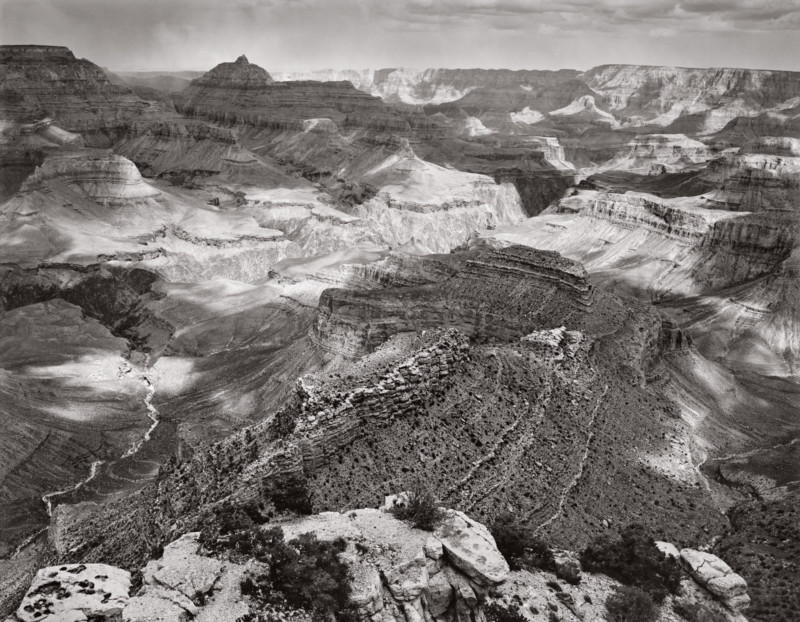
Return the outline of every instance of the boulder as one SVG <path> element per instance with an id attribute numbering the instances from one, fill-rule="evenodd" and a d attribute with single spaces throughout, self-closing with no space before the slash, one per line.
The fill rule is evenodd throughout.
<path id="1" fill-rule="evenodd" d="M 737 574 L 722 560 L 713 554 L 692 549 L 683 549 L 680 553 L 680 559 L 694 579 L 730 608 L 734 610 L 746 609 L 751 600 L 747 594 L 747 583 L 741 576 Z"/>
<path id="2" fill-rule="evenodd" d="M 103 564 L 67 564 L 67 565 L 47 567 L 38 571 L 28 591 L 16 612 L 16 618 L 22 622 L 46 621 L 80 622 L 92 619 L 104 619 L 119 615 L 127 603 L 131 580 L 130 572 Z"/>
<path id="3" fill-rule="evenodd" d="M 485 526 L 471 519 L 460 511 L 448 510 L 443 521 L 434 534 L 441 541 L 447 560 L 454 566 L 478 583 L 484 585 L 499 584 L 507 578 L 510 567 L 498 550 L 493 537 Z"/>

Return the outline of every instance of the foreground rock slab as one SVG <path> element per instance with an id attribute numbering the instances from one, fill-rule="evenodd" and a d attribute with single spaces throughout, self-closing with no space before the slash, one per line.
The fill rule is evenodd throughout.
<path id="1" fill-rule="evenodd" d="M 747 583 L 741 576 L 733 572 L 729 565 L 715 555 L 691 549 L 682 549 L 680 555 L 682 561 L 694 579 L 730 608 L 736 611 L 746 609 L 750 603 L 750 598 L 747 592 Z"/>
<path id="2" fill-rule="evenodd" d="M 70 564 L 68 565 L 47 567 L 38 571 L 31 587 L 16 612 L 16 617 L 9 618 L 9 622 L 32 622 L 37 621 L 80 622 L 90 620 L 103 620 L 120 615 L 127 603 L 131 580 L 130 572 L 103 564 Z"/>

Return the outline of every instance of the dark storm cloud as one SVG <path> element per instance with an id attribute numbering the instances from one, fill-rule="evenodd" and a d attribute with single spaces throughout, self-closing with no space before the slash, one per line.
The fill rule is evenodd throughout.
<path id="1" fill-rule="evenodd" d="M 244 53 L 270 70 L 303 70 L 323 67 L 432 66 L 578 67 L 583 68 L 606 62 L 620 62 L 706 66 L 754 66 L 799 69 L 800 47 L 800 0 L 262 0 L 0 0 L 0 39 L 9 43 L 30 42 L 68 45 L 78 54 L 115 69 L 206 68 Z"/>

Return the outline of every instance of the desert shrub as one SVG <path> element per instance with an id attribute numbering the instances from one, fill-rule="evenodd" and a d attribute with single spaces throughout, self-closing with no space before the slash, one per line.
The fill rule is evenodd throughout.
<path id="1" fill-rule="evenodd" d="M 398 519 L 411 522 L 414 527 L 433 532 L 443 519 L 443 513 L 434 494 L 419 481 L 408 495 L 408 503 L 404 505 L 398 505 L 390 510 Z"/>
<path id="2" fill-rule="evenodd" d="M 677 602 L 673 604 L 673 611 L 688 622 L 726 622 L 727 618 L 722 614 L 700 603 L 695 603 Z"/>
<path id="3" fill-rule="evenodd" d="M 657 609 L 652 598 L 648 593 L 637 587 L 624 585 L 615 589 L 615 592 L 606 600 L 606 608 L 610 622 L 654 622 L 658 616 Z"/>
<path id="4" fill-rule="evenodd" d="M 567 563 L 556 564 L 556 568 L 555 573 L 557 577 L 572 585 L 578 585 L 581 581 L 581 576 L 580 569 L 577 563 L 571 561 Z"/>
<path id="5" fill-rule="evenodd" d="M 511 570 L 518 570 L 524 567 L 532 566 L 549 571 L 555 571 L 555 560 L 552 550 L 541 540 L 531 535 L 530 531 L 518 523 L 513 513 L 505 512 L 498 515 L 489 527 L 497 545 L 498 549 L 508 562 Z"/>
<path id="6" fill-rule="evenodd" d="M 331 542 L 318 540 L 313 533 L 304 534 L 286 544 L 283 541 L 283 535 L 281 529 L 271 529 L 269 536 L 269 574 L 267 583 L 270 589 L 279 592 L 289 606 L 311 611 L 316 619 L 324 620 L 333 615 L 341 618 L 349 615 L 349 604 L 350 586 L 347 567 L 339 558 L 339 554 L 346 548 L 346 542 L 340 538 Z M 275 595 L 269 594 L 266 599 L 273 599 Z"/>
<path id="7" fill-rule="evenodd" d="M 351 591 L 347 566 L 338 556 L 346 549 L 346 541 L 341 538 L 331 541 L 318 540 L 314 533 L 303 534 L 287 543 L 282 530 L 278 527 L 264 529 L 252 523 L 247 527 L 230 531 L 236 524 L 247 523 L 247 514 L 232 512 L 225 515 L 225 529 L 216 528 L 209 533 L 218 535 L 213 545 L 217 551 L 225 550 L 231 553 L 252 558 L 266 565 L 268 569 L 262 573 L 249 575 L 241 583 L 241 593 L 260 604 L 289 609 L 300 609 L 310 612 L 315 620 L 330 620 L 332 616 L 338 620 L 349 620 L 352 616 L 349 605 Z"/>
<path id="8" fill-rule="evenodd" d="M 484 606 L 484 612 L 487 622 L 527 622 L 527 620 L 517 607 L 507 607 L 499 603 L 492 603 Z"/>
<path id="9" fill-rule="evenodd" d="M 210 551 L 218 551 L 224 548 L 230 548 L 228 542 L 233 535 L 239 532 L 253 528 L 259 521 L 255 520 L 253 509 L 240 505 L 225 504 L 205 514 L 202 519 L 202 527 L 199 538 L 199 542 Z"/>
<path id="10" fill-rule="evenodd" d="M 659 550 L 654 541 L 640 525 L 633 525 L 623 529 L 620 540 L 612 540 L 606 537 L 600 537 L 581 552 L 580 562 L 586 571 L 603 573 L 627 585 L 638 587 L 645 591 L 657 602 L 662 602 L 668 593 L 677 593 L 680 588 L 681 572 L 676 560 L 666 556 Z"/>
<path id="11" fill-rule="evenodd" d="M 262 494 L 264 498 L 270 501 L 278 512 L 290 511 L 303 515 L 310 515 L 313 511 L 313 493 L 309 488 L 307 479 L 304 475 L 290 474 L 276 476 L 266 479 L 262 486 Z"/>

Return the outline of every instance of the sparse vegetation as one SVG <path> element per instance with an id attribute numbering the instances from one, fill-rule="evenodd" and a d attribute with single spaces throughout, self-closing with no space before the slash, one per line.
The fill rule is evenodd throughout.
<path id="1" fill-rule="evenodd" d="M 514 514 L 509 512 L 505 512 L 498 515 L 489 527 L 492 534 L 495 539 L 498 549 L 508 562 L 511 569 L 516 570 L 527 567 L 534 567 L 548 571 L 555 571 L 556 567 L 553 553 L 546 543 L 530 534 L 530 530 L 519 524 Z"/>
<path id="2" fill-rule="evenodd" d="M 290 511 L 303 515 L 310 515 L 313 511 L 313 493 L 309 488 L 307 479 L 303 475 L 290 474 L 267 479 L 263 485 L 262 492 L 263 498 L 270 500 L 278 512 Z"/>
<path id="3" fill-rule="evenodd" d="M 241 586 L 242 593 L 263 607 L 292 610 L 301 609 L 311 613 L 314 619 L 328 622 L 332 616 L 337 620 L 349 620 L 352 616 L 349 606 L 350 586 L 347 565 L 338 557 L 346 548 L 346 540 L 339 538 L 331 542 L 319 540 L 314 533 L 303 534 L 285 543 L 283 531 L 278 527 L 266 529 L 255 524 L 252 517 L 240 507 L 227 507 L 218 513 L 201 532 L 201 543 L 209 550 L 254 559 L 266 565 L 268 569 L 264 572 L 250 575 L 243 580 Z"/>
<path id="4" fill-rule="evenodd" d="M 673 611 L 688 622 L 726 622 L 727 618 L 722 614 L 709 608 L 709 607 L 700 603 L 695 603 L 677 602 L 673 604 Z"/>
<path id="5" fill-rule="evenodd" d="M 677 561 L 664 555 L 657 547 L 652 537 L 640 525 L 631 525 L 623 530 L 619 540 L 614 540 L 604 537 L 600 537 L 588 546 L 581 554 L 581 562 L 584 569 L 591 572 L 603 573 L 627 585 L 637 587 L 647 592 L 652 599 L 660 603 L 668 593 L 677 593 L 680 587 L 681 573 Z"/>
<path id="6" fill-rule="evenodd" d="M 505 606 L 500 603 L 490 603 L 484 607 L 484 612 L 487 622 L 528 622 L 516 606 Z"/>
<path id="7" fill-rule="evenodd" d="M 443 513 L 436 498 L 430 490 L 418 481 L 408 496 L 408 503 L 404 505 L 398 505 L 390 511 L 399 519 L 409 521 L 415 528 L 431 531 L 435 530 L 443 518 Z"/>
<path id="8" fill-rule="evenodd" d="M 606 607 L 610 622 L 654 622 L 657 618 L 657 609 L 652 598 L 649 594 L 638 587 L 624 585 L 616 589 L 606 602 Z"/>

